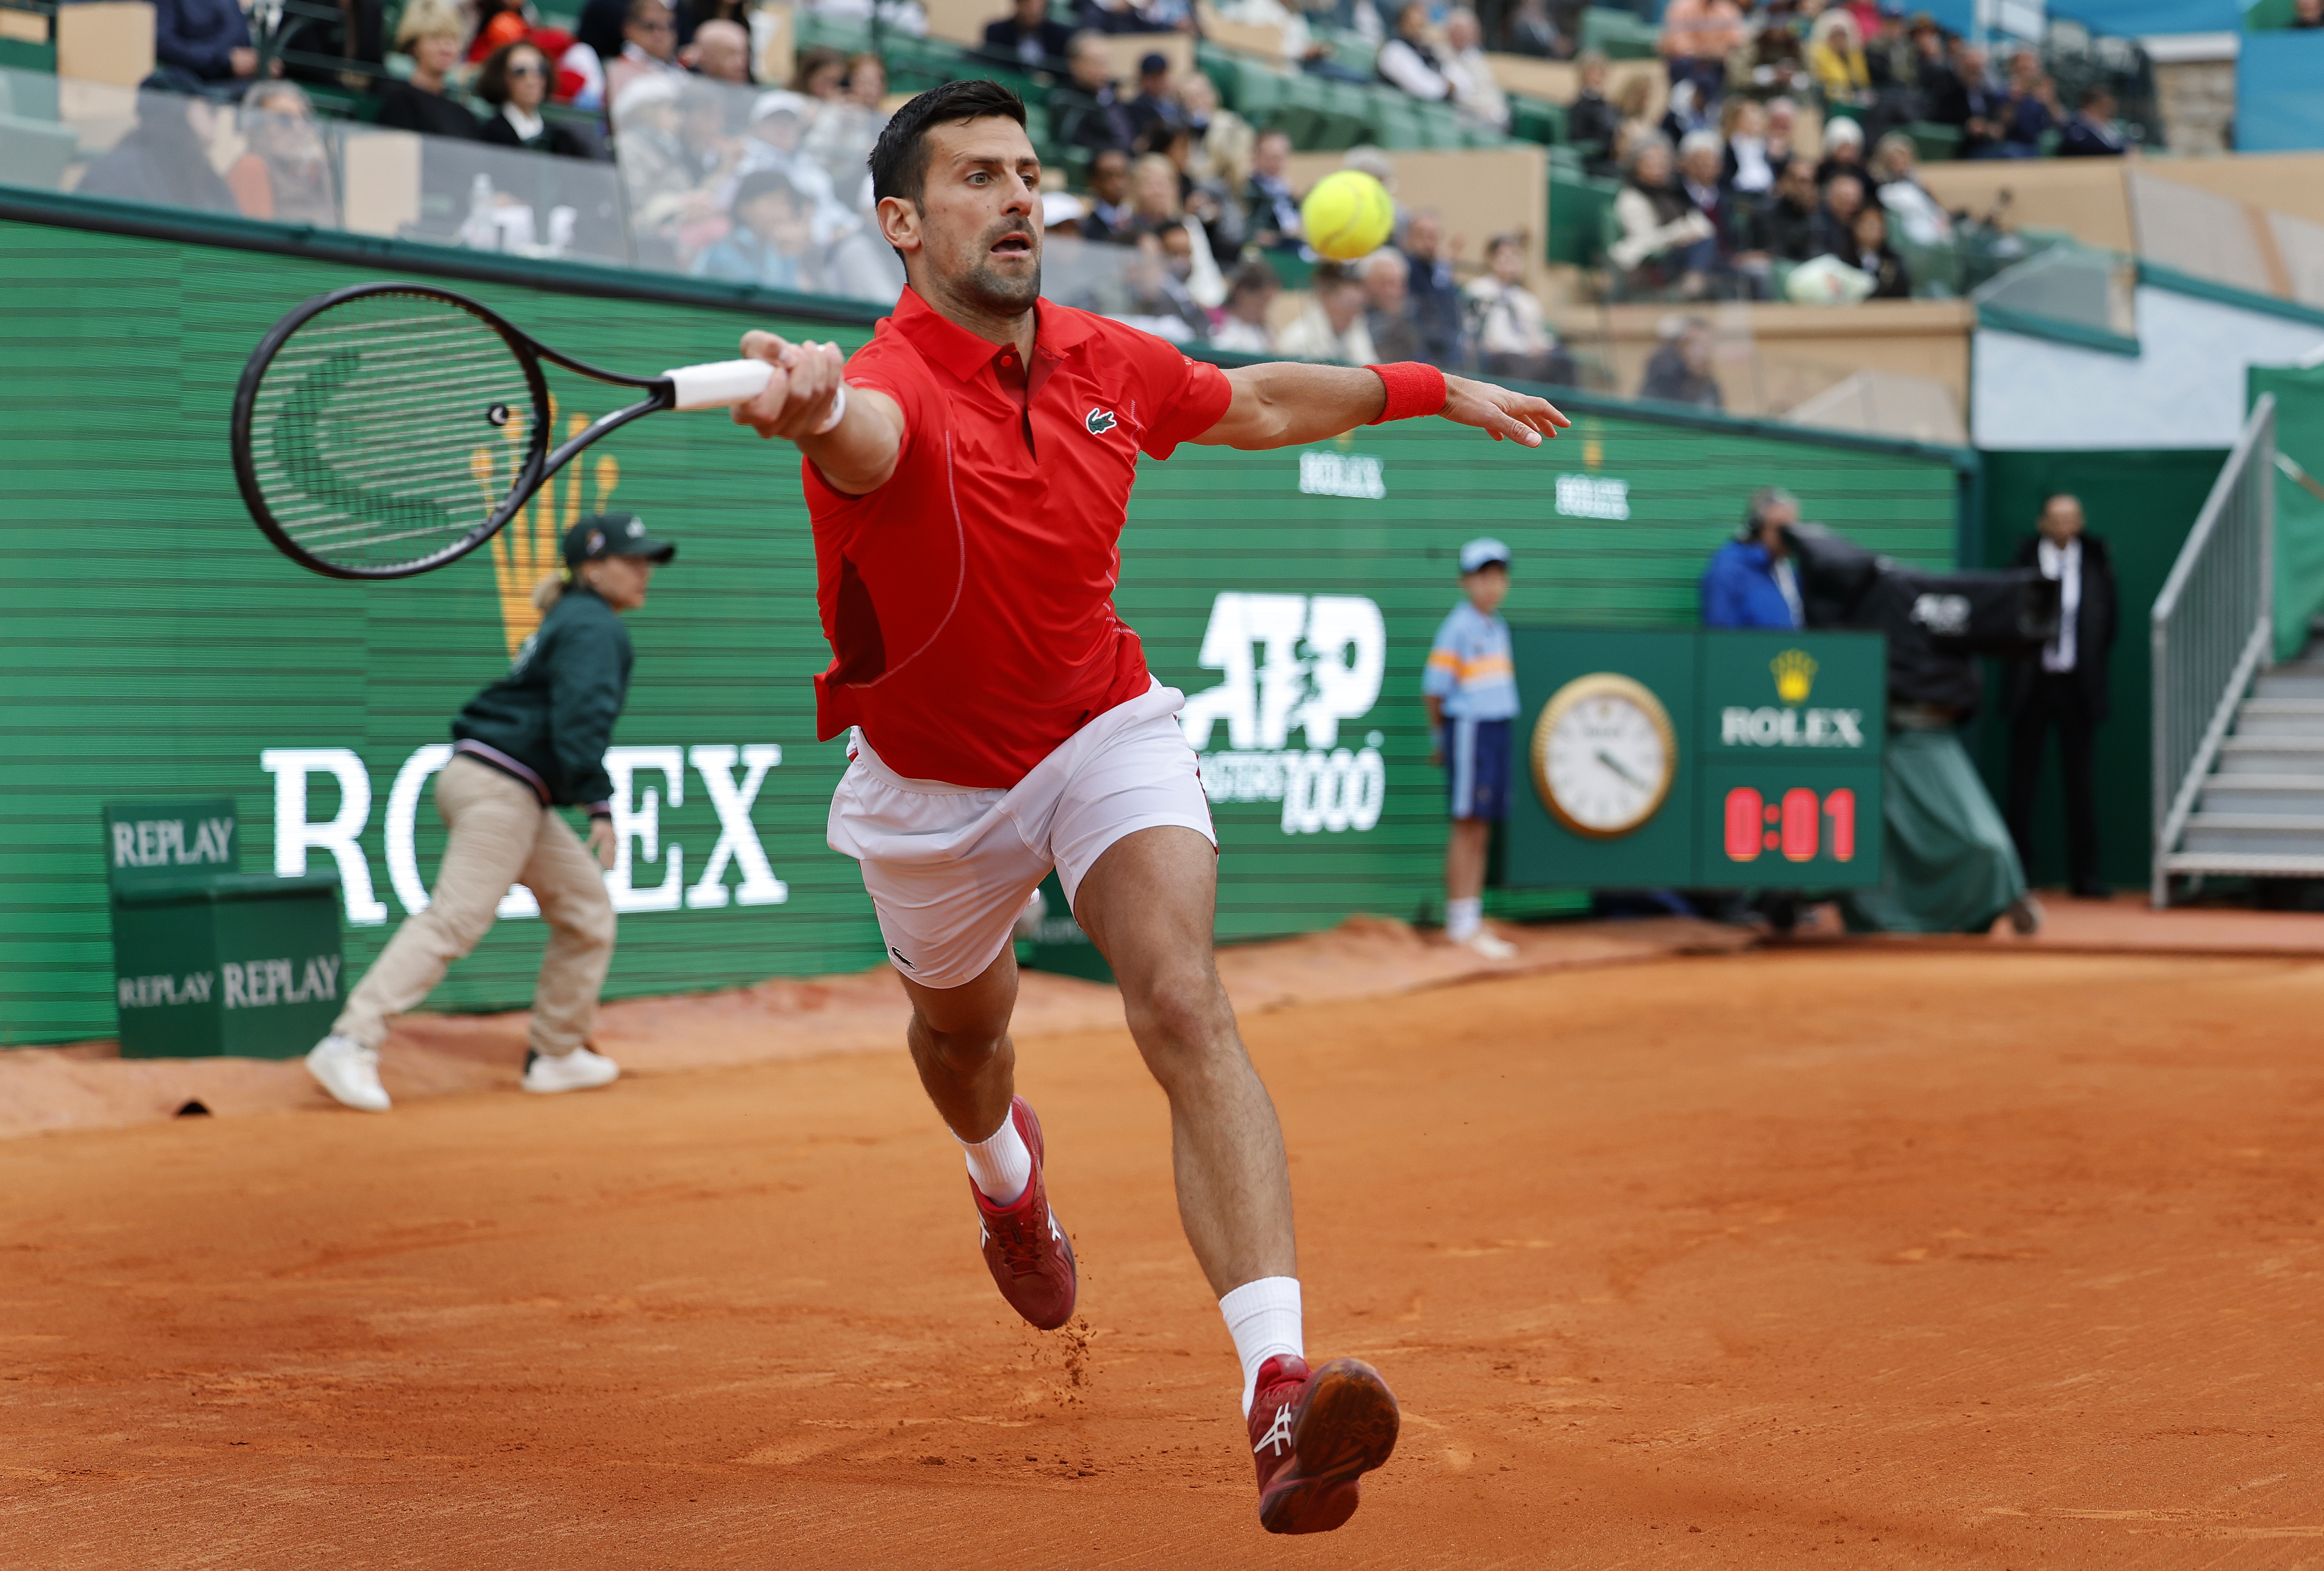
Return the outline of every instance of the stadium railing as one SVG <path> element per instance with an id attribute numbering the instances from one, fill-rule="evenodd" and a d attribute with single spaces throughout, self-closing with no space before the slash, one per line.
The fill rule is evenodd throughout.
<path id="1" fill-rule="evenodd" d="M 2153 816 L 2153 899 L 2158 908 L 2169 905 L 2173 873 L 2227 870 L 2176 850 L 2247 688 L 2272 660 L 2273 639 L 2274 399 L 2265 394 L 2256 403 L 2151 611 Z"/>

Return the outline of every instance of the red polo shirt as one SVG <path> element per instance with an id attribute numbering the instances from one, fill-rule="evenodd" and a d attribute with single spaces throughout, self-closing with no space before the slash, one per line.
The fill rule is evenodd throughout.
<path id="1" fill-rule="evenodd" d="M 816 550 L 819 612 L 835 659 L 816 680 L 819 737 L 857 725 L 898 774 L 974 787 L 1010 787 L 1093 716 L 1144 693 L 1150 684 L 1138 637 L 1113 611 L 1120 537 L 1140 451 L 1160 460 L 1222 418 L 1232 396 L 1223 373 L 1157 337 L 1100 317 L 1042 300 L 1031 363 L 941 317 L 908 288 L 871 341 L 847 362 L 846 381 L 894 398 L 906 425 L 898 468 L 883 487 L 859 498 L 832 491 L 808 462 L 801 466 Z"/>

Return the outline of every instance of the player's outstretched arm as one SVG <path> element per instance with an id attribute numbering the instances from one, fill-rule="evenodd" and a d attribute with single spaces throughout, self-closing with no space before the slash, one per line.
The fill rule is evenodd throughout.
<path id="1" fill-rule="evenodd" d="M 766 389 L 752 400 L 733 408 L 733 419 L 765 436 L 793 440 L 832 488 L 844 494 L 860 495 L 877 489 L 892 475 L 900 455 L 904 427 L 901 410 L 887 394 L 872 388 L 849 388 L 843 380 L 844 355 L 835 344 L 792 343 L 772 334 L 756 331 L 746 334 L 741 345 L 744 357 L 764 361 L 775 368 Z"/>
<path id="2" fill-rule="evenodd" d="M 1234 396 L 1227 412 L 1213 427 L 1193 440 L 1248 450 L 1273 449 L 1324 440 L 1381 418 L 1388 410 L 1389 389 L 1381 373 L 1375 370 L 1284 362 L 1237 368 L 1225 373 Z M 1464 377 L 1444 376 L 1444 400 L 1440 409 L 1415 409 L 1396 413 L 1433 414 L 1486 431 L 1496 440 L 1508 439 L 1534 447 L 1572 422 L 1548 401 Z M 1425 367 L 1399 369 L 1434 376 Z"/>

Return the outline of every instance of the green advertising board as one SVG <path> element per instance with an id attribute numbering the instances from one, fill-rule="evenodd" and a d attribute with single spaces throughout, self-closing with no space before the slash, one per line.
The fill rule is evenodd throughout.
<path id="1" fill-rule="evenodd" d="M 1522 753 L 1505 851 L 1505 878 L 1513 885 L 1712 888 L 1836 889 L 1876 886 L 1880 877 L 1882 754 L 1886 735 L 1886 641 L 1877 634 L 1747 631 L 1635 632 L 1519 627 L 1512 649 L 1526 704 L 1515 740 Z"/>
<path id="2" fill-rule="evenodd" d="M 882 951 L 856 869 L 823 842 L 844 743 L 815 737 L 810 676 L 827 663 L 796 454 L 710 415 L 652 417 L 597 446 L 487 550 L 418 580 L 357 585 L 305 574 L 274 554 L 246 519 L 226 465 L 227 407 L 237 372 L 265 328 L 303 298 L 358 280 L 453 270 L 466 289 L 565 352 L 637 372 L 730 355 L 745 326 L 861 344 L 868 324 L 724 290 L 533 263 L 534 283 L 503 281 L 516 262 L 374 242 L 364 252 L 226 223 L 214 238 L 69 203 L 8 199 L 0 213 L 0 501 L 14 547 L 0 615 L 0 1044 L 78 1040 L 115 1031 L 99 801 L 209 795 L 235 800 L 247 869 L 339 874 L 348 977 L 359 975 L 399 919 L 422 903 L 443 840 L 428 796 L 457 707 L 500 673 L 533 623 L 528 595 L 566 521 L 607 503 L 638 510 L 682 548 L 631 621 L 637 670 L 612 755 L 623 858 L 610 879 L 622 922 L 611 997 L 696 990 L 876 966 Z M 1489 531 L 1516 548 L 1515 616 L 1616 629 L 1687 627 L 1699 572 L 1757 484 L 1787 485 L 1821 518 L 1874 548 L 1930 568 L 1952 563 L 1965 474 L 1957 454 L 1580 402 L 1573 433 L 1532 453 L 1434 421 L 1378 428 L 1305 450 L 1255 454 L 1193 446 L 1139 471 L 1117 601 L 1159 678 L 1184 690 L 1222 844 L 1219 932 L 1228 941 L 1315 930 L 1360 911 L 1413 917 L 1435 909 L 1444 824 L 1418 686 L 1432 634 L 1455 600 L 1459 543 Z M 518 889 L 493 933 L 452 972 L 432 1007 L 521 1007 L 539 964 L 540 926 Z M 606 411 L 605 389 L 550 374 L 566 425 Z"/>

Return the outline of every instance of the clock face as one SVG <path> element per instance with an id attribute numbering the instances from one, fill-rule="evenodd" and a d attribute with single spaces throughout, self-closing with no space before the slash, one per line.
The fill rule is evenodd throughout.
<path id="1" fill-rule="evenodd" d="M 1546 807 L 1568 830 L 1591 839 L 1610 839 L 1636 831 L 1650 819 L 1667 796 L 1677 766 L 1674 733 L 1665 709 L 1648 690 L 1630 678 L 1600 673 L 1572 681 L 1545 706 L 1534 740 L 1536 782 Z"/>

